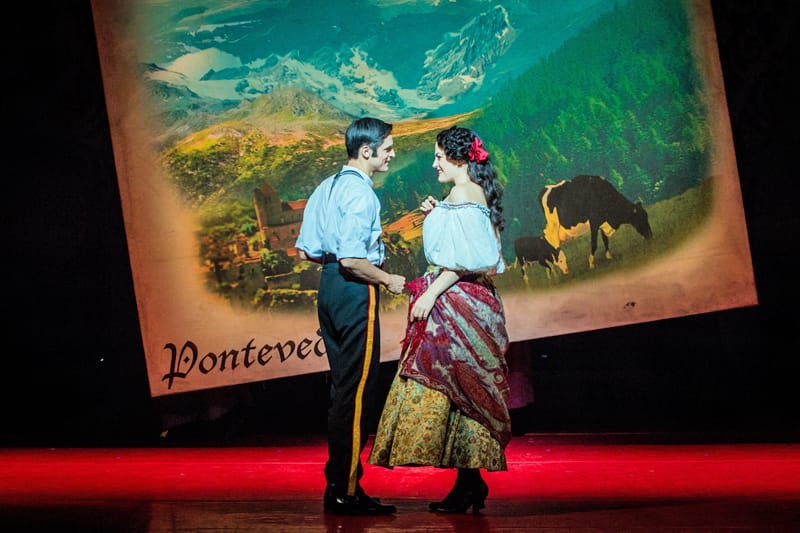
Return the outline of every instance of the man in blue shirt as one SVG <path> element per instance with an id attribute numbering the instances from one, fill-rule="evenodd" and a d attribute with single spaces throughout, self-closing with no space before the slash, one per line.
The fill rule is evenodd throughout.
<path id="1" fill-rule="evenodd" d="M 328 459 L 324 468 L 327 484 L 324 496 L 324 510 L 334 514 L 384 515 L 396 512 L 395 506 L 382 504 L 365 493 L 359 482 L 363 472 L 360 455 L 366 443 L 365 412 L 375 409 L 380 356 L 379 285 L 396 294 L 403 292 L 405 277 L 383 271 L 384 253 L 379 201 L 373 189 L 372 176 L 377 172 L 385 172 L 395 155 L 391 133 L 392 125 L 375 118 L 366 117 L 354 121 L 346 130 L 345 139 L 348 161 L 338 173 L 325 179 L 312 194 L 305 208 L 303 221 L 296 244 L 300 258 L 323 264 L 318 296 L 318 317 L 331 373 L 331 404 L 328 414 Z"/>

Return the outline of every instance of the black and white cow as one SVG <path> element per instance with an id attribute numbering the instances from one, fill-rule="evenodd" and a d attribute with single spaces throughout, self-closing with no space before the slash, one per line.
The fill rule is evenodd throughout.
<path id="1" fill-rule="evenodd" d="M 539 201 L 544 213 L 546 221 L 544 237 L 553 248 L 560 248 L 562 242 L 589 231 L 591 236 L 591 251 L 589 257 L 589 266 L 593 269 L 597 242 L 598 231 L 602 236 L 606 258 L 610 259 L 609 238 L 623 224 L 630 224 L 646 239 L 650 239 L 652 235 L 647 213 L 640 202 L 631 202 L 615 189 L 611 183 L 601 176 L 580 175 L 569 180 L 565 180 L 553 185 L 546 186 L 539 194 Z"/>
<path id="2" fill-rule="evenodd" d="M 527 280 L 527 274 L 525 270 L 526 263 L 537 263 L 546 269 L 549 280 L 554 267 L 559 268 L 564 274 L 568 274 L 568 269 L 565 256 L 562 250 L 557 249 L 550 245 L 543 236 L 524 236 L 514 240 L 514 248 L 516 261 L 520 266 L 523 278 Z"/>

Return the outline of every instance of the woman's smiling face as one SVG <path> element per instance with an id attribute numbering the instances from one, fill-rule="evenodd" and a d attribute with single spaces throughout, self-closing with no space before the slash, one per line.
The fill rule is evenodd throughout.
<path id="1" fill-rule="evenodd" d="M 439 183 L 450 183 L 455 181 L 457 175 L 463 172 L 462 165 L 453 162 L 447 158 L 442 147 L 435 143 L 434 154 L 434 160 L 432 165 L 437 171 Z"/>

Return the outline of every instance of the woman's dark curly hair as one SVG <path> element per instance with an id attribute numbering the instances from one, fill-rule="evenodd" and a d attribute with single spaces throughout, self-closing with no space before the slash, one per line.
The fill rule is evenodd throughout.
<path id="1" fill-rule="evenodd" d="M 439 132 L 436 139 L 437 144 L 441 147 L 445 155 L 451 162 L 468 164 L 468 174 L 473 182 L 481 186 L 484 192 L 490 213 L 490 218 L 495 227 L 502 232 L 505 223 L 501 201 L 503 192 L 497 176 L 488 153 L 482 150 L 482 143 L 476 133 L 468 128 L 454 126 Z M 480 155 L 476 156 L 474 142 L 479 146 Z"/>

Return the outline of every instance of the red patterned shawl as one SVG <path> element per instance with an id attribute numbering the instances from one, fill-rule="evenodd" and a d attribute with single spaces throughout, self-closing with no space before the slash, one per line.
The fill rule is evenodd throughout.
<path id="1" fill-rule="evenodd" d="M 402 349 L 400 374 L 445 394 L 460 410 L 486 427 L 504 448 L 511 438 L 510 419 L 507 406 L 509 391 L 506 362 L 504 357 L 508 344 L 503 305 L 490 278 L 484 275 L 469 281 L 460 280 L 438 297 L 427 321 L 409 321 Z M 416 298 L 422 294 L 436 276 L 436 272 L 429 272 L 407 284 L 411 292 L 409 312 Z"/>

